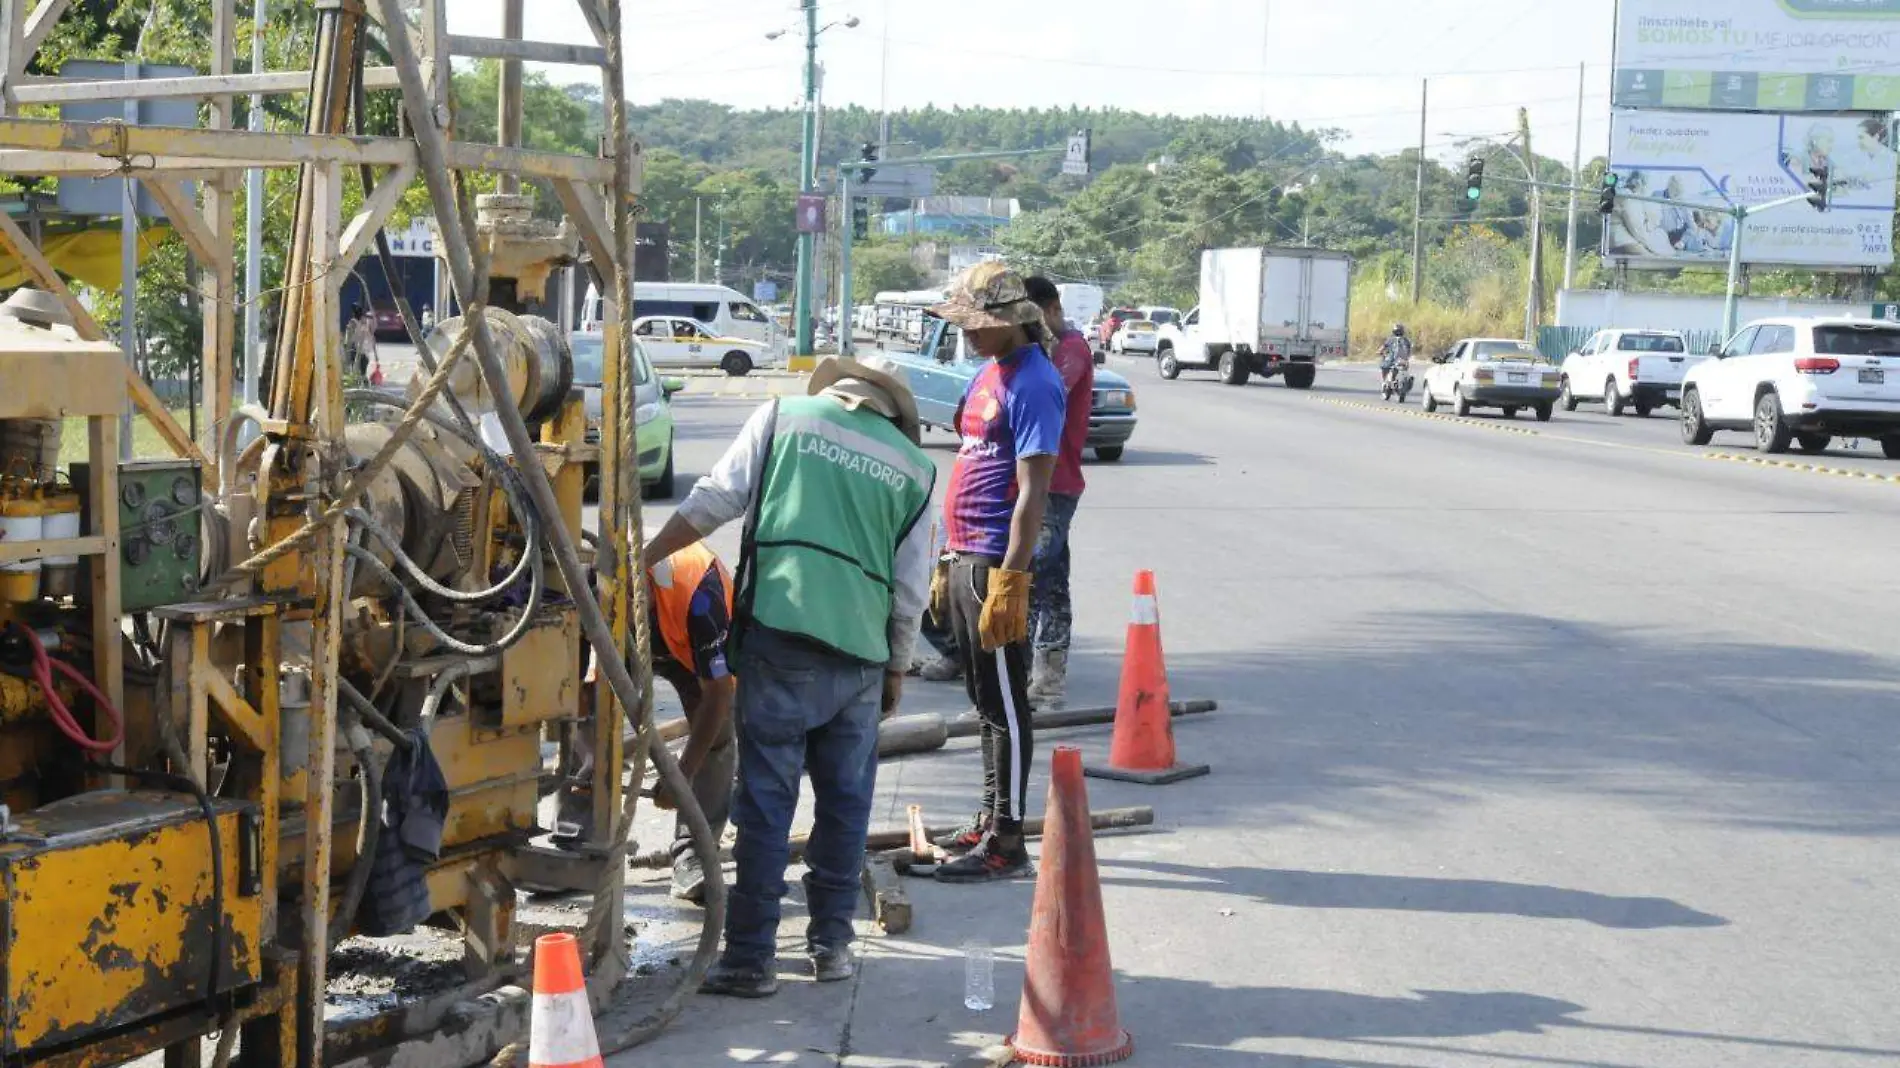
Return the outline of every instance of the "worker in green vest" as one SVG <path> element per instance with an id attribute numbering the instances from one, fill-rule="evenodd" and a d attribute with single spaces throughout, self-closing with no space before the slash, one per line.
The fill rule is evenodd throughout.
<path id="1" fill-rule="evenodd" d="M 919 447 L 920 420 L 904 367 L 883 357 L 826 359 L 812 374 L 807 397 L 778 400 L 756 411 L 711 473 L 700 481 L 646 550 L 646 559 L 663 559 L 743 515 L 746 523 L 737 576 L 732 639 L 739 734 L 739 776 L 732 814 L 737 872 L 728 900 L 723 954 L 702 985 L 703 992 L 744 997 L 769 997 L 778 987 L 775 953 L 791 827 L 803 773 L 811 777 L 816 805 L 806 857 L 807 948 L 818 982 L 843 981 L 856 972 L 850 947 L 877 768 L 876 744 L 879 718 L 895 711 L 922 615 L 930 599 L 932 531 L 926 519 L 936 468 Z"/>

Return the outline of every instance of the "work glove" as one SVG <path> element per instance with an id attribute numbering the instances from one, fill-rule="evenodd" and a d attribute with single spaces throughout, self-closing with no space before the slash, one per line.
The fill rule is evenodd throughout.
<path id="1" fill-rule="evenodd" d="M 939 558 L 932 574 L 930 589 L 929 609 L 939 627 L 948 627 L 951 609 L 950 582 L 951 561 L 948 556 Z"/>
<path id="2" fill-rule="evenodd" d="M 979 632 L 984 651 L 988 652 L 1027 639 L 1031 576 L 1028 572 L 996 568 L 988 573 L 988 590 L 979 619 Z"/>

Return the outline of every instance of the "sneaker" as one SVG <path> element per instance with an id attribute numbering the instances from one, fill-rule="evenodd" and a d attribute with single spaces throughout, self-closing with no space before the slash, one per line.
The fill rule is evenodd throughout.
<path id="1" fill-rule="evenodd" d="M 942 835 L 932 839 L 934 845 L 947 852 L 960 855 L 975 849 L 982 841 L 990 826 L 989 814 L 980 812 L 973 816 L 967 823 L 946 835 Z"/>
<path id="2" fill-rule="evenodd" d="M 706 876 L 697 854 L 690 849 L 673 860 L 670 896 L 674 899 L 704 906 L 706 887 Z"/>
<path id="3" fill-rule="evenodd" d="M 808 953 L 813 965 L 815 981 L 822 983 L 837 982 L 851 979 L 856 971 L 855 957 L 848 945 L 813 947 Z"/>
<path id="4" fill-rule="evenodd" d="M 769 997 L 777 992 L 779 984 L 774 960 L 761 965 L 736 964 L 721 960 L 710 969 L 700 987 L 700 993 L 713 995 L 755 999 Z"/>
<path id="5" fill-rule="evenodd" d="M 994 832 L 985 834 L 979 846 L 963 856 L 939 866 L 935 874 L 937 881 L 957 884 L 999 881 L 1018 878 L 1032 874 L 1030 858 L 1020 838 L 1011 846 L 1006 846 Z"/>
<path id="6" fill-rule="evenodd" d="M 1031 681 L 1028 687 L 1028 695 L 1034 710 L 1040 712 L 1060 712 L 1065 706 L 1066 677 L 1068 662 L 1068 651 L 1061 649 L 1037 650 Z"/>
<path id="7" fill-rule="evenodd" d="M 921 667 L 918 674 L 925 682 L 944 683 L 961 681 L 963 674 L 962 666 L 955 660 L 945 657 L 939 657 Z"/>

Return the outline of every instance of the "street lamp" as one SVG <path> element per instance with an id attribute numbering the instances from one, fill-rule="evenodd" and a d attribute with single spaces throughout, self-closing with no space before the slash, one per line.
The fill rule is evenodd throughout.
<path id="1" fill-rule="evenodd" d="M 817 127 L 818 107 L 817 42 L 823 33 L 834 28 L 852 29 L 862 24 L 855 15 L 820 26 L 818 19 L 817 0 L 800 0 L 805 19 L 806 55 L 804 78 L 804 106 L 799 183 L 800 195 L 813 192 L 816 185 Z M 803 231 L 798 235 L 795 304 L 795 356 L 809 356 L 813 347 L 813 278 L 816 259 L 815 234 Z M 789 34 L 787 29 L 778 29 L 765 34 L 767 40 L 777 40 Z"/>

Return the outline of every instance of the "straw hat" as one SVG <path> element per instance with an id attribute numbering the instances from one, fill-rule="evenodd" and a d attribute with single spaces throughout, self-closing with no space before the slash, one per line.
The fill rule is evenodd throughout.
<path id="1" fill-rule="evenodd" d="M 844 356 L 833 356 L 823 359 L 812 372 L 808 386 L 808 394 L 832 396 L 850 408 L 866 406 L 895 421 L 903 432 L 914 442 L 921 440 L 921 423 L 916 402 L 908 381 L 908 373 L 901 363 L 881 355 L 868 355 L 861 359 Z"/>

